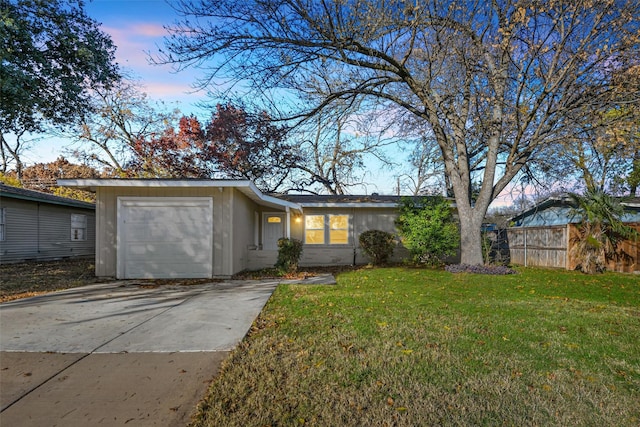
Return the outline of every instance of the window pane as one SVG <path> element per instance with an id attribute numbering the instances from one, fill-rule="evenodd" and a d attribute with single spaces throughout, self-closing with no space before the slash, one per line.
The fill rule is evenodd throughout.
<path id="1" fill-rule="evenodd" d="M 348 216 L 346 215 L 330 215 L 329 217 L 330 229 L 348 229 Z"/>
<path id="2" fill-rule="evenodd" d="M 268 217 L 267 222 L 270 223 L 281 223 L 281 217 L 273 216 L 272 217 Z"/>
<path id="3" fill-rule="evenodd" d="M 330 243 L 333 244 L 348 244 L 348 230 L 331 230 L 330 233 Z"/>
<path id="4" fill-rule="evenodd" d="M 324 215 L 307 215 L 305 218 L 305 223 L 306 229 L 324 229 Z"/>
<path id="5" fill-rule="evenodd" d="M 86 232 L 87 222 L 86 215 L 76 214 L 71 214 L 71 241 L 82 241 L 86 240 Z"/>
<path id="6" fill-rule="evenodd" d="M 324 244 L 324 229 L 320 230 L 311 230 L 307 229 L 305 233 L 305 243 L 310 244 Z"/>
<path id="7" fill-rule="evenodd" d="M 86 227 L 86 215 L 72 214 L 71 217 L 71 226 L 74 228 L 82 228 Z"/>

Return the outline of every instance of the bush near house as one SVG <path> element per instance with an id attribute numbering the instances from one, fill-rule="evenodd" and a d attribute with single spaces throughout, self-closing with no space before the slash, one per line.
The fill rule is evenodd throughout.
<path id="1" fill-rule="evenodd" d="M 458 227 L 453 218 L 450 203 L 443 196 L 432 196 L 416 199 L 407 197 L 401 200 L 399 209 L 400 213 L 396 222 L 401 236 L 403 245 L 409 250 L 415 262 L 433 266 L 441 265 L 444 259 L 454 255 L 459 247 L 459 234 Z"/>
<path id="2" fill-rule="evenodd" d="M 379 230 L 368 230 L 359 235 L 359 242 L 363 251 L 370 259 L 372 264 L 376 266 L 386 264 L 393 254 L 395 246 L 395 239 L 393 234 Z"/>
<path id="3" fill-rule="evenodd" d="M 302 242 L 297 239 L 282 238 L 278 240 L 278 257 L 275 266 L 278 269 L 288 273 L 292 273 L 297 271 L 298 265 L 302 252 Z"/>

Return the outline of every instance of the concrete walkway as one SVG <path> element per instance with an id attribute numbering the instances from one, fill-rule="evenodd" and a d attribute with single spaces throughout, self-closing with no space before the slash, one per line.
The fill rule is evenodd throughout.
<path id="1" fill-rule="evenodd" d="M 239 281 L 189 286 L 148 286 L 141 282 L 129 281 L 95 285 L 0 304 L 0 426 L 86 426 L 90 425 L 183 426 L 188 423 L 196 405 L 227 355 L 242 339 L 276 287 L 278 281 Z"/>

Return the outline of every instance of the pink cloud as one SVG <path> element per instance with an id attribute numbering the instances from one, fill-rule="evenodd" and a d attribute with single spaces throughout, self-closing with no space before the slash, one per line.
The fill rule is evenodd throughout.
<path id="1" fill-rule="evenodd" d="M 150 24 L 146 23 L 136 24 L 134 23 L 129 26 L 128 31 L 142 36 L 154 38 L 159 38 L 168 35 L 167 31 L 162 25 L 156 24 Z"/>
<path id="2" fill-rule="evenodd" d="M 172 83 L 152 81 L 150 82 L 144 82 L 144 89 L 147 94 L 153 98 L 170 97 L 189 97 L 195 99 L 204 98 L 204 94 L 199 92 L 193 93 L 193 89 L 189 84 L 179 83 L 181 82 Z"/>

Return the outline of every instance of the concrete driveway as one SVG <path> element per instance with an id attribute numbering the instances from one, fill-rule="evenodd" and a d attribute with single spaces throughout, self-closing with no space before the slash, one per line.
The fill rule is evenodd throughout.
<path id="1" fill-rule="evenodd" d="M 198 401 L 217 372 L 221 362 L 245 335 L 277 285 L 277 281 L 237 281 L 187 286 L 169 285 L 149 286 L 142 282 L 128 281 L 88 286 L 0 304 L 0 426 L 31 426 L 146 425 L 180 426 L 188 423 Z"/>

